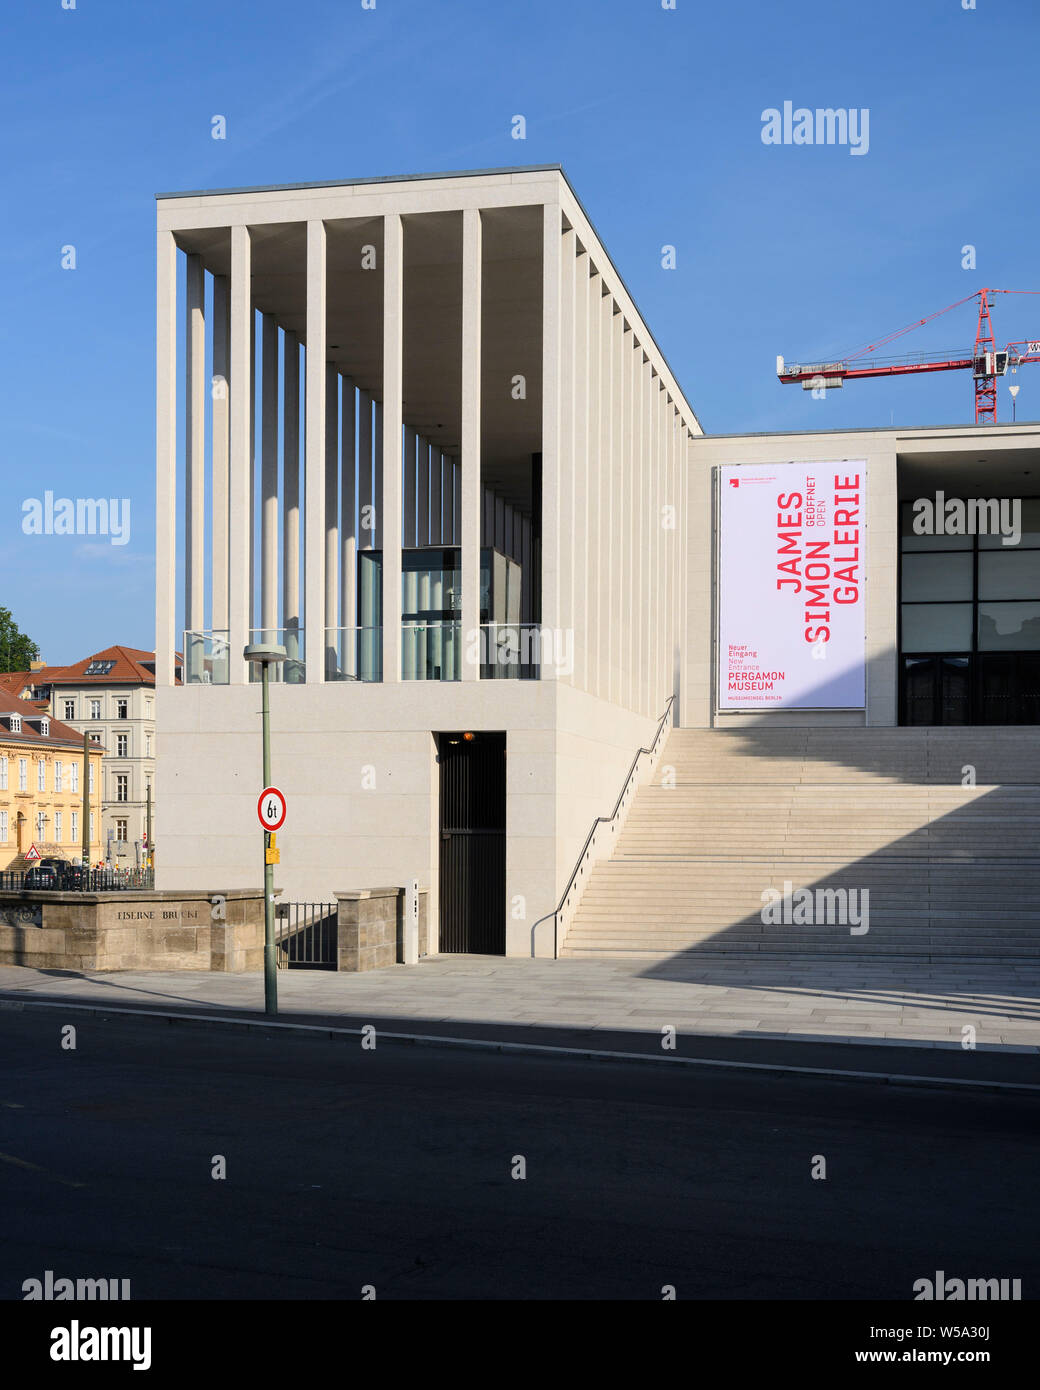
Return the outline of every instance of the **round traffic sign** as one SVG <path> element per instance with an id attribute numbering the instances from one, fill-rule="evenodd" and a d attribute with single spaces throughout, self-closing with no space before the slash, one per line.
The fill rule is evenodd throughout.
<path id="1" fill-rule="evenodd" d="M 274 787 L 267 787 L 261 792 L 257 805 L 258 818 L 263 829 L 270 831 L 276 831 L 282 827 L 286 817 L 286 805 L 285 798 L 281 791 Z"/>

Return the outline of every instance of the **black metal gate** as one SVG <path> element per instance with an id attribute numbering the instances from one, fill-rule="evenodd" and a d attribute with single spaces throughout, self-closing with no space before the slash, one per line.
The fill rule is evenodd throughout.
<path id="1" fill-rule="evenodd" d="M 505 863 L 506 839 L 506 741 L 504 733 L 440 734 L 438 738 L 440 773 L 440 951 L 505 954 L 506 886 Z"/>
<path id="2" fill-rule="evenodd" d="M 337 933 L 338 903 L 277 903 L 275 928 L 277 968 L 306 968 L 335 970 L 337 966 Z"/>

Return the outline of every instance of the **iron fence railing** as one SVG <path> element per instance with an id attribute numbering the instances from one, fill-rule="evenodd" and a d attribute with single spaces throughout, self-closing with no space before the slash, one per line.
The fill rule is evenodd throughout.
<path id="1" fill-rule="evenodd" d="M 74 892 L 99 892 L 133 890 L 152 890 L 154 886 L 154 870 L 137 867 L 124 869 L 97 867 L 86 870 L 80 865 L 69 863 L 53 866 L 45 861 L 26 870 L 0 871 L 0 891 L 29 891 L 40 890 Z"/>
<path id="2" fill-rule="evenodd" d="M 338 934 L 337 929 L 338 903 L 279 903 L 276 908 L 276 946 L 278 968 L 321 968 L 335 970 L 337 963 Z"/>

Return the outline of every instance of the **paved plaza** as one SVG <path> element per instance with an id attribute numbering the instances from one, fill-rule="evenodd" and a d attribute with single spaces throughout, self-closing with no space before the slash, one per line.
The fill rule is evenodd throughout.
<path id="1" fill-rule="evenodd" d="M 339 974 L 315 970 L 282 971 L 277 980 L 282 1021 L 392 1019 L 399 1023 L 483 1025 L 658 1035 L 668 1025 L 681 1035 L 958 1049 L 1026 1053 L 1040 1053 L 1040 964 L 991 961 L 935 964 L 883 959 L 859 964 L 808 959 L 627 961 L 541 960 L 442 955 L 410 967 L 401 965 L 362 974 Z M 172 1011 L 258 1012 L 264 1008 L 261 975 L 178 972 L 125 972 L 85 975 L 12 967 L 0 969 L 0 995 Z"/>

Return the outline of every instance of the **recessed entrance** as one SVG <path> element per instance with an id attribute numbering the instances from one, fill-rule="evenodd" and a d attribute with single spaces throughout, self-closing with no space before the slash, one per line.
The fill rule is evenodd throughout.
<path id="1" fill-rule="evenodd" d="M 506 837 L 506 737 L 504 733 L 462 732 L 437 734 L 438 760 L 440 768 L 440 951 L 504 955 L 506 903 L 505 857 Z"/>

